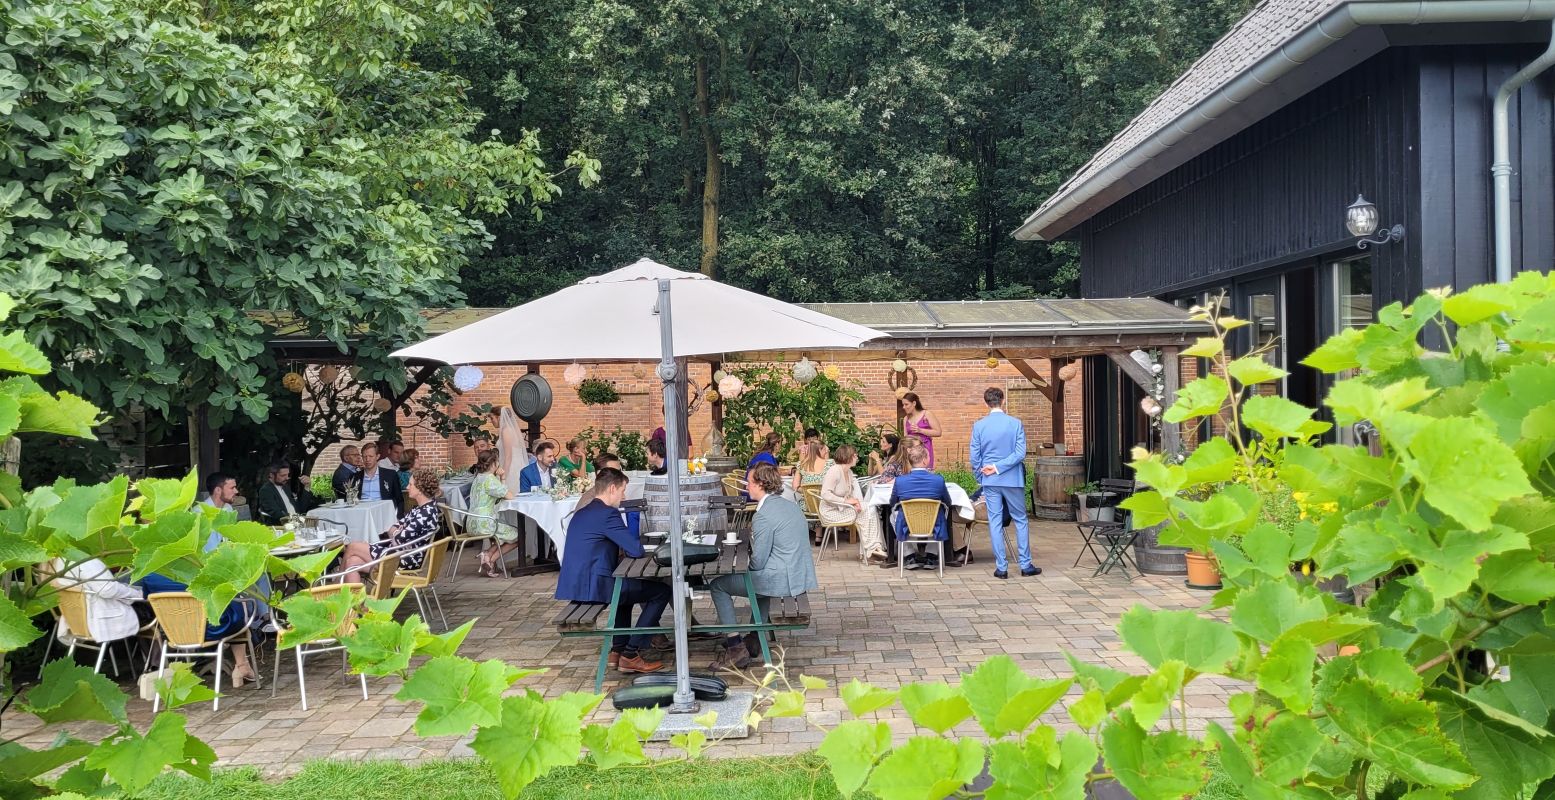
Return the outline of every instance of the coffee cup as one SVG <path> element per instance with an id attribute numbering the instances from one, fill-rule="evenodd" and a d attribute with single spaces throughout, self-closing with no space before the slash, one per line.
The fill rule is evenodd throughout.
<path id="1" fill-rule="evenodd" d="M 724 543 L 728 545 L 736 545 L 739 540 L 738 533 L 731 531 L 726 534 L 724 541 Z"/>

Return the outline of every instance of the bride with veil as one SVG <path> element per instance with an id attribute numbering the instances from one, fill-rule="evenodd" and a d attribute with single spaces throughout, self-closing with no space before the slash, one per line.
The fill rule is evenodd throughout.
<path id="1" fill-rule="evenodd" d="M 503 472 L 503 481 L 511 497 L 519 495 L 520 473 L 528 464 L 531 459 L 526 436 L 522 428 L 520 420 L 508 406 L 501 406 L 497 411 L 497 423 L 498 437 L 496 447 L 499 457 L 499 464 Z"/>

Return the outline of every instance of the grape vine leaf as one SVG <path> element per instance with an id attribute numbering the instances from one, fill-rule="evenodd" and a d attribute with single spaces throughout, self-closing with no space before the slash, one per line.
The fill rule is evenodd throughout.
<path id="1" fill-rule="evenodd" d="M 1458 746 L 1446 737 L 1439 726 L 1433 706 L 1413 695 L 1394 691 L 1383 684 L 1361 676 L 1345 680 L 1326 697 L 1324 707 L 1344 740 L 1361 753 L 1397 775 L 1426 786 L 1450 790 L 1463 789 L 1474 781 L 1475 775 Z"/>
<path id="2" fill-rule="evenodd" d="M 1172 660 L 1182 661 L 1192 671 L 1203 673 L 1222 673 L 1240 653 L 1240 646 L 1233 630 L 1226 624 L 1201 617 L 1193 611 L 1157 611 L 1137 605 L 1123 614 L 1118 625 L 1118 631 L 1126 646 L 1156 669 Z"/>
<path id="3" fill-rule="evenodd" d="M 1180 661 L 1172 660 L 1167 662 L 1146 678 L 1129 703 L 1135 720 L 1144 730 L 1150 730 L 1170 706 L 1183 686 L 1187 667 Z"/>
<path id="4" fill-rule="evenodd" d="M 576 764 L 582 752 L 581 714 L 575 706 L 543 700 L 528 693 L 504 697 L 499 724 L 480 727 L 470 745 L 496 772 L 500 785 L 507 796 L 514 797 L 541 775 L 556 767 Z"/>
<path id="5" fill-rule="evenodd" d="M 402 672 L 408 668 L 410 660 L 414 653 L 418 630 L 425 625 L 417 615 L 412 615 L 404 624 L 388 619 L 377 619 L 365 618 L 358 622 L 353 633 L 342 637 L 342 643 L 346 646 L 352 670 L 371 676 L 383 676 Z"/>
<path id="6" fill-rule="evenodd" d="M 1313 594 L 1300 592 L 1290 580 L 1267 580 L 1241 592 L 1233 606 L 1229 620 L 1235 629 L 1264 643 L 1272 643 L 1288 630 L 1302 624 L 1327 618 L 1328 613 L 1321 599 Z"/>
<path id="7" fill-rule="evenodd" d="M 1468 417 L 1449 417 L 1430 420 L 1411 438 L 1404 454 L 1405 469 L 1422 484 L 1424 499 L 1436 509 L 1450 516 L 1473 532 L 1483 532 L 1491 527 L 1492 517 L 1501 502 L 1535 493 L 1516 453 L 1482 422 Z"/>
<path id="8" fill-rule="evenodd" d="M 1271 646 L 1257 669 L 1257 683 L 1258 687 L 1284 703 L 1291 710 L 1304 713 L 1311 708 L 1313 696 L 1312 680 L 1317 651 L 1311 642 L 1297 637 L 1282 637 Z"/>
<path id="9" fill-rule="evenodd" d="M 1076 731 L 1069 731 L 1060 742 L 1053 728 L 1042 725 L 1021 742 L 1007 741 L 996 742 L 990 748 L 989 771 L 994 781 L 985 794 L 986 800 L 1081 800 L 1086 797 L 1086 782 L 1098 756 L 1097 748 L 1090 738 Z"/>
<path id="10" fill-rule="evenodd" d="M 204 742 L 188 735 L 185 729 L 186 720 L 181 714 L 159 713 L 144 736 L 131 728 L 122 729 L 121 736 L 101 745 L 86 758 L 85 765 L 90 768 L 103 770 L 130 795 L 136 795 L 169 766 L 207 780 L 216 755 Z"/>
<path id="11" fill-rule="evenodd" d="M 851 714 L 858 717 L 891 705 L 897 699 L 897 692 L 881 689 L 860 681 L 856 678 L 840 688 L 840 693 Z"/>
<path id="12" fill-rule="evenodd" d="M 1485 591 L 1514 603 L 1536 605 L 1555 596 L 1555 565 L 1539 560 L 1539 555 L 1529 549 L 1497 554 L 1486 558 L 1480 565 L 1478 582 Z"/>
<path id="13" fill-rule="evenodd" d="M 1201 743 L 1177 731 L 1148 734 L 1140 728 L 1128 709 L 1122 709 L 1102 729 L 1101 736 L 1105 761 L 1121 785 L 1135 796 L 1143 799 L 1189 797 L 1197 793 L 1209 779 L 1210 771 L 1204 762 L 1207 754 Z"/>
<path id="14" fill-rule="evenodd" d="M 1220 766 L 1225 774 L 1234 781 L 1245 800 L 1284 800 L 1287 796 L 1279 787 L 1259 774 L 1252 754 L 1246 746 L 1232 737 L 1217 723 L 1209 722 L 1206 732 L 1206 742 L 1216 745 Z"/>
<path id="15" fill-rule="evenodd" d="M 890 750 L 891 732 L 887 723 L 870 723 L 854 720 L 842 723 L 828 732 L 817 751 L 827 762 L 840 794 L 844 797 L 850 797 L 862 787 L 879 759 Z"/>
<path id="16" fill-rule="evenodd" d="M 1065 693 L 1072 684 L 1071 679 L 1039 680 L 1026 675 L 1009 656 L 1001 654 L 991 657 L 962 679 L 961 692 L 985 732 L 995 738 L 1024 730 Z"/>
<path id="17" fill-rule="evenodd" d="M 23 709 L 47 723 L 54 723 L 78 721 L 125 722 L 127 697 L 121 689 L 106 677 L 67 659 L 55 659 L 42 669 L 39 683 L 26 693 Z"/>
<path id="18" fill-rule="evenodd" d="M 1229 375 L 1243 385 L 1248 386 L 1274 381 L 1287 376 L 1288 372 L 1272 364 L 1261 356 L 1249 355 L 1234 360 L 1229 363 L 1226 370 Z"/>
<path id="19" fill-rule="evenodd" d="M 1326 431 L 1331 425 L 1312 419 L 1313 410 L 1278 395 L 1254 395 L 1243 402 L 1241 422 L 1267 439 L 1289 439 L 1302 440 Z"/>
<path id="20" fill-rule="evenodd" d="M 1218 376 L 1211 374 L 1194 380 L 1179 390 L 1175 403 L 1165 411 L 1162 418 L 1166 422 L 1175 424 L 1194 418 L 1213 415 L 1220 411 L 1230 394 L 1230 386 L 1226 381 Z"/>
<path id="21" fill-rule="evenodd" d="M 940 800 L 974 780 L 984 767 L 984 746 L 976 739 L 960 739 L 953 742 L 944 738 L 919 736 L 912 738 L 884 758 L 869 777 L 867 790 L 883 800 Z"/>
<path id="22" fill-rule="evenodd" d="M 1466 800 L 1498 800 L 1519 795 L 1525 785 L 1541 782 L 1555 774 L 1555 737 L 1540 729 L 1539 736 L 1522 727 L 1494 719 L 1474 703 L 1449 692 L 1432 693 L 1437 702 L 1437 715 L 1443 731 L 1457 745 L 1480 778 L 1454 796 Z"/>
<path id="23" fill-rule="evenodd" d="M 901 688 L 899 695 L 902 704 L 911 719 L 917 724 L 941 734 L 949 730 L 972 715 L 972 710 L 965 696 L 954 688 L 943 682 L 918 682 L 909 684 Z"/>
<path id="24" fill-rule="evenodd" d="M 197 577 L 188 584 L 188 591 L 203 602 L 208 621 L 218 621 L 233 599 L 240 593 L 255 585 L 263 574 L 269 555 L 268 545 L 249 542 L 228 542 L 209 554 L 208 559 Z"/>
<path id="25" fill-rule="evenodd" d="M 510 667 L 500 660 L 475 661 L 457 656 L 445 655 L 432 658 L 412 672 L 394 698 L 404 701 L 418 701 L 424 704 L 416 719 L 416 732 L 422 736 L 462 735 L 474 727 L 494 724 L 499 721 L 502 710 L 502 693 L 523 675 L 523 671 Z"/>

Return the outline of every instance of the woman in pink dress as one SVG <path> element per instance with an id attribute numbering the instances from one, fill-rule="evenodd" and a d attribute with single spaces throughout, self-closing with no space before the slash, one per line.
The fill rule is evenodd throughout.
<path id="1" fill-rule="evenodd" d="M 904 433 L 921 442 L 929 454 L 928 468 L 933 469 L 935 462 L 933 439 L 941 436 L 943 431 L 934 415 L 925 409 L 918 395 L 912 392 L 906 392 L 898 401 L 898 412 L 902 416 Z"/>

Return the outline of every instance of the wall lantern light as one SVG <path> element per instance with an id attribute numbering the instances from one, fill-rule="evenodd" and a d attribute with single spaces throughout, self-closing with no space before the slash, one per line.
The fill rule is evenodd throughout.
<path id="1" fill-rule="evenodd" d="M 1399 223 L 1384 231 L 1375 239 L 1371 238 L 1377 231 L 1379 223 L 1379 215 L 1376 206 L 1358 194 L 1356 201 L 1347 208 L 1345 220 L 1348 231 L 1354 236 L 1358 238 L 1357 247 L 1363 250 L 1374 244 L 1378 245 L 1401 241 L 1404 235 L 1404 227 Z"/>

